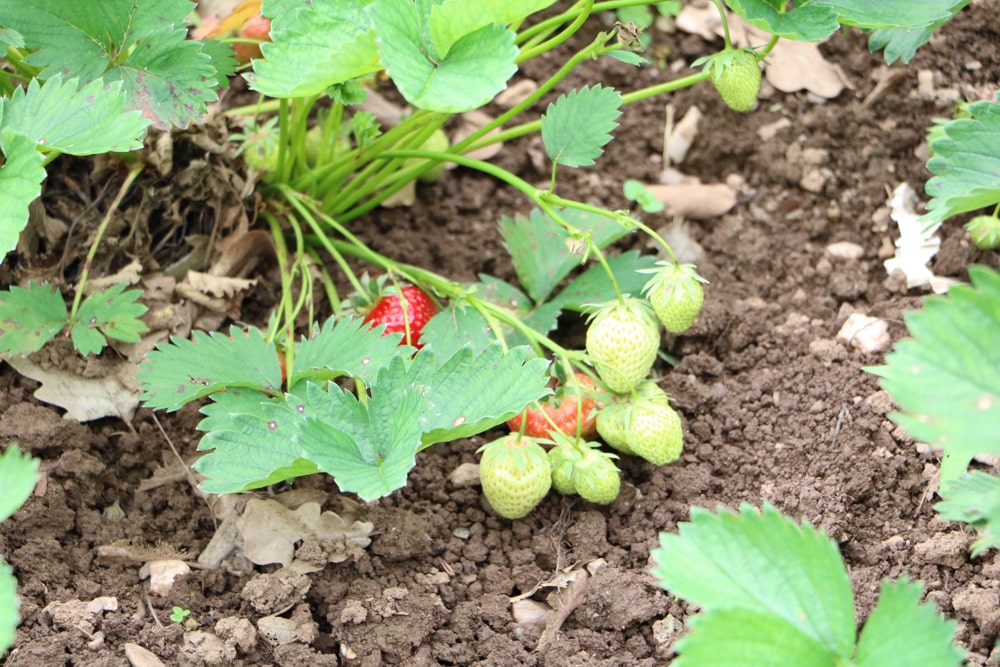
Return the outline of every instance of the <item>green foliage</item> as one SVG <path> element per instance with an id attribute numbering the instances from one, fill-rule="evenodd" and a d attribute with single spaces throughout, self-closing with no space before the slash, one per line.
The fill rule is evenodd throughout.
<path id="1" fill-rule="evenodd" d="M 27 288 L 13 286 L 8 290 L 0 291 L 0 351 L 23 355 L 37 351 L 66 327 L 76 349 L 83 355 L 100 353 L 110 339 L 133 343 L 138 341 L 147 328 L 139 319 L 148 309 L 136 300 L 142 295 L 140 290 L 125 291 L 125 284 L 117 284 L 103 292 L 95 292 L 84 299 L 74 320 L 70 322 L 63 296 L 51 286 L 30 282 Z"/>
<path id="2" fill-rule="evenodd" d="M 664 211 L 664 204 L 657 199 L 640 181 L 633 179 L 628 179 L 623 184 L 623 195 L 630 200 L 635 201 L 646 213 L 656 213 Z"/>
<path id="3" fill-rule="evenodd" d="M 1000 171 L 1000 101 L 981 101 L 962 106 L 958 112 L 959 116 L 939 128 L 935 139 L 931 141 L 929 147 L 933 154 L 927 165 L 934 175 L 927 183 L 925 189 L 931 198 L 927 206 L 928 212 L 921 219 L 929 223 L 938 223 L 952 216 L 1000 203 L 1000 184 L 996 176 Z"/>
<path id="4" fill-rule="evenodd" d="M 172 609 L 171 613 L 169 617 L 171 621 L 182 625 L 191 613 L 191 611 L 175 605 Z"/>
<path id="5" fill-rule="evenodd" d="M 902 426 L 917 440 L 942 446 L 945 452 L 941 468 L 941 485 L 946 485 L 963 473 L 974 456 L 983 453 L 1000 454 L 1000 376 L 995 372 L 1000 365 L 1000 274 L 986 267 L 974 266 L 968 269 L 973 284 L 953 287 L 947 296 L 926 299 L 923 310 L 907 313 L 906 322 L 911 337 L 900 341 L 886 358 L 886 365 L 867 369 L 882 378 L 881 384 L 892 396 L 901 411 L 890 415 L 891 419 Z"/>
<path id="6" fill-rule="evenodd" d="M 541 122 L 541 135 L 549 157 L 554 163 L 572 167 L 590 166 L 603 153 L 603 148 L 612 138 L 610 134 L 617 126 L 617 119 L 620 115 L 621 95 L 612 89 L 596 85 L 572 91 L 548 106 Z"/>
<path id="7" fill-rule="evenodd" d="M 1000 478 L 980 471 L 972 471 L 954 480 L 941 489 L 942 501 L 936 504 L 935 508 L 942 519 L 967 523 L 979 531 L 979 537 L 972 546 L 972 555 L 977 556 L 988 548 L 1000 546 Z"/>
<path id="8" fill-rule="evenodd" d="M 16 445 L 8 448 L 0 457 L 0 488 L 3 492 L 0 496 L 0 522 L 6 519 L 18 509 L 29 497 L 37 482 L 39 461 L 22 454 Z M 0 658 L 13 642 L 16 628 L 20 620 L 18 612 L 19 602 L 16 593 L 16 580 L 10 567 L 0 557 Z"/>
<path id="9" fill-rule="evenodd" d="M 414 348 L 398 346 L 400 335 L 382 336 L 380 328 L 370 330 L 356 319 L 331 320 L 298 346 L 288 392 L 283 394 L 276 350 L 255 328 L 245 334 L 234 327 L 231 335 L 195 333 L 192 340 L 175 339 L 150 353 L 139 374 L 145 402 L 152 407 L 174 409 L 208 394 L 213 402 L 203 407 L 201 450 L 213 450 L 198 461 L 196 468 L 209 478 L 202 485 L 207 492 L 227 493 L 265 486 L 284 479 L 322 471 L 333 476 L 342 490 L 357 493 L 366 501 L 386 495 L 405 484 L 417 451 L 432 444 L 474 435 L 499 424 L 547 393 L 547 361 L 528 358 L 528 348 L 514 348 L 505 354 L 498 342 L 477 351 L 468 345 L 447 356 L 436 356 L 431 344 L 412 357 Z M 347 374 L 357 379 L 357 394 L 345 390 L 328 380 Z"/>
<path id="10" fill-rule="evenodd" d="M 952 0 L 953 4 L 947 17 L 940 19 L 920 28 L 886 28 L 873 30 L 869 38 L 869 50 L 874 51 L 883 50 L 886 63 L 890 65 L 897 60 L 907 63 L 912 59 L 918 49 L 929 41 L 934 31 L 942 26 L 963 8 L 968 5 L 970 0 Z"/>
<path id="11" fill-rule="evenodd" d="M 690 632 L 676 645 L 679 656 L 674 667 L 766 667 L 770 665 L 884 667 L 957 667 L 963 659 L 962 651 L 952 644 L 954 622 L 943 620 L 930 605 L 919 605 L 920 586 L 903 581 L 884 583 L 879 601 L 856 642 L 854 610 L 850 580 L 834 541 L 808 523 L 797 524 L 766 503 L 760 511 L 744 504 L 738 514 L 721 508 L 718 514 L 692 507 L 690 522 L 681 524 L 678 535 L 660 534 L 660 548 L 652 550 L 654 573 L 669 592 L 701 607 L 701 612 L 690 621 Z"/>

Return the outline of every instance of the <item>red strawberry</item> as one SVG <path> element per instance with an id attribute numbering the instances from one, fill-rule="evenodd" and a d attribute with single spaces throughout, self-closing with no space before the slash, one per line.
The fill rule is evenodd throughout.
<path id="1" fill-rule="evenodd" d="M 438 311 L 436 304 L 427 293 L 418 287 L 407 284 L 400 289 L 403 299 L 397 293 L 387 293 L 380 298 L 364 317 L 364 322 L 373 326 L 386 325 L 383 335 L 393 333 L 403 333 L 404 337 L 400 344 L 406 344 L 421 349 L 420 339 L 424 326 Z"/>
<path id="2" fill-rule="evenodd" d="M 576 373 L 574 385 L 561 388 L 556 394 L 541 401 L 537 407 L 526 408 L 523 412 L 508 420 L 507 424 L 511 431 L 520 432 L 523 417 L 527 417 L 524 427 L 524 435 L 538 438 L 551 438 L 550 433 L 554 428 L 567 435 L 589 440 L 596 436 L 595 409 L 597 402 L 594 395 L 600 391 L 593 379 L 583 373 Z"/>
<path id="3" fill-rule="evenodd" d="M 270 20 L 257 13 L 247 20 L 239 31 L 237 36 L 242 39 L 262 41 L 270 41 Z M 232 43 L 237 60 L 242 64 L 248 63 L 253 59 L 262 57 L 259 43 L 244 42 Z"/>

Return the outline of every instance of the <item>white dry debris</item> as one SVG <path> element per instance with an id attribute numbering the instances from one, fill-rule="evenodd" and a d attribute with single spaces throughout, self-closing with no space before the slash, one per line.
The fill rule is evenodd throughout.
<path id="1" fill-rule="evenodd" d="M 175 559 L 148 561 L 140 570 L 140 577 L 144 577 L 148 573 L 150 584 L 150 594 L 163 597 L 169 596 L 176 577 L 189 574 L 192 570 L 184 561 Z"/>
<path id="2" fill-rule="evenodd" d="M 895 188 L 889 202 L 890 217 L 899 226 L 900 236 L 895 242 L 896 251 L 894 256 L 884 261 L 887 273 L 891 275 L 896 270 L 902 271 L 906 279 L 907 289 L 930 286 L 937 293 L 946 292 L 950 281 L 938 281 L 928 265 L 940 248 L 941 240 L 936 234 L 940 224 L 928 225 L 920 219 L 920 215 L 916 211 L 917 199 L 915 191 L 906 181 Z"/>
<path id="3" fill-rule="evenodd" d="M 864 248 L 860 245 L 852 242 L 842 241 L 829 244 L 825 249 L 826 254 L 836 259 L 847 260 L 857 260 L 862 258 L 864 254 Z"/>
<path id="4" fill-rule="evenodd" d="M 887 350 L 891 344 L 891 338 L 888 332 L 888 325 L 886 321 L 859 313 L 854 313 L 847 318 L 837 335 L 837 340 L 855 347 L 866 354 L 870 354 Z"/>

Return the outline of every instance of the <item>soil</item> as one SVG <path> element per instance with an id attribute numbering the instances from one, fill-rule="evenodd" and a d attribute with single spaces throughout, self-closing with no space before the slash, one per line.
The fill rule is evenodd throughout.
<path id="1" fill-rule="evenodd" d="M 4 666 L 126 666 L 125 644 L 139 644 L 168 664 L 303 665 L 666 665 L 693 609 L 658 588 L 648 571 L 657 536 L 688 519 L 690 508 L 772 504 L 785 513 L 819 526 L 839 544 L 855 586 L 859 626 L 873 606 L 884 578 L 921 579 L 927 599 L 957 622 L 956 637 L 974 665 L 997 664 L 994 644 L 1000 630 L 1000 561 L 993 550 L 973 560 L 967 552 L 973 535 L 936 517 L 933 507 L 937 460 L 886 419 L 893 402 L 863 368 L 883 360 L 836 340 L 838 330 L 852 311 L 884 318 L 894 341 L 906 335 L 902 317 L 924 294 L 886 276 L 881 254 L 896 232 L 884 226 L 887 192 L 904 180 L 921 192 L 928 175 L 919 151 L 932 117 L 949 115 L 952 100 L 918 95 L 918 71 L 931 71 L 937 88 L 976 98 L 996 89 L 1000 62 L 1000 3 L 974 1 L 907 64 L 887 68 L 856 30 L 836 35 L 821 50 L 843 68 L 849 87 L 833 100 L 766 89 L 756 112 L 731 113 L 707 84 L 670 97 L 679 116 L 695 104 L 705 113 L 697 139 L 681 168 L 707 182 L 728 180 L 739 185 L 740 203 L 721 218 L 688 222 L 690 235 L 706 251 L 698 266 L 709 282 L 703 315 L 688 334 L 664 342 L 681 363 L 657 368 L 686 425 L 686 452 L 678 463 L 662 467 L 624 456 L 621 496 L 607 508 L 552 494 L 527 518 L 513 522 L 496 517 L 475 485 L 456 485 L 447 478 L 496 432 L 421 452 L 407 487 L 357 510 L 376 527 L 370 546 L 347 561 L 292 580 L 269 567 L 196 569 L 178 578 L 167 597 L 151 596 L 137 564 L 98 559 L 98 548 L 126 538 L 197 555 L 217 530 L 208 504 L 183 478 L 146 490 L 138 487 L 171 457 L 164 435 L 189 459 L 197 443 L 198 406 L 156 416 L 141 408 L 129 425 L 113 418 L 78 424 L 32 397 L 38 385 L 4 365 L 0 375 L 0 438 L 41 457 L 45 480 L 28 503 L 0 528 L 0 549 L 19 579 L 24 621 Z M 495 225 L 500 216 L 527 212 L 528 204 L 506 188 L 475 173 L 456 169 L 434 185 L 422 185 L 413 208 L 378 211 L 351 223 L 378 251 L 464 281 L 484 272 L 511 279 L 513 272 Z M 616 137 L 595 167 L 561 173 L 560 194 L 624 209 L 620 183 L 628 177 L 654 183 L 660 173 L 665 98 L 626 106 Z M 511 597 L 531 592 L 568 568 L 585 567 L 591 573 L 582 603 L 552 636 L 513 619 Z M 562 89 L 598 82 L 628 91 L 675 75 L 653 67 L 638 70 L 605 58 L 582 67 Z M 969 263 L 997 264 L 997 256 L 972 248 L 959 220 L 947 223 L 934 272 L 963 280 Z M 548 178 L 532 158 L 542 147 L 535 138 L 509 143 L 495 160 L 533 183 Z M 710 50 L 701 37 L 659 33 L 653 46 L 688 62 Z M 63 202 L 74 171 L 69 166 L 49 177 L 44 202 L 52 216 L 81 204 Z M 318 489 L 334 511 L 353 506 L 327 477 L 297 480 L 296 488 Z M 277 611 L 293 638 L 276 646 L 254 630 L 261 618 Z M 48 604 L 116 597 L 114 609 L 66 615 Z M 263 283 L 244 306 L 244 318 L 266 314 L 276 289 Z M 832 258 L 826 246 L 844 240 L 864 248 L 860 259 Z M 168 215 L 147 222 L 151 238 L 166 238 Z M 190 610 L 187 628 L 168 619 L 174 605 Z M 580 344 L 578 322 L 564 321 L 567 344 Z M 550 63 L 532 63 L 521 75 L 542 79 Z M 766 141 L 757 131 L 783 119 L 789 121 Z M 183 169 L 184 135 L 179 133 L 175 158 Z M 532 597 L 543 601 L 552 588 L 541 588 Z M 890 85 L 865 103 L 882 80 Z"/>

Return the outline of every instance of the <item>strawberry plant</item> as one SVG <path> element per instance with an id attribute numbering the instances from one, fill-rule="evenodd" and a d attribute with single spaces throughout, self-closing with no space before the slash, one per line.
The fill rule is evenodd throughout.
<path id="1" fill-rule="evenodd" d="M 743 504 L 738 514 L 721 508 L 716 515 L 700 508 L 692 508 L 689 522 L 680 524 L 678 534 L 660 534 L 660 547 L 652 550 L 653 572 L 665 589 L 701 609 L 689 622 L 689 632 L 677 643 L 675 667 L 713 667 L 738 664 L 747 667 L 767 667 L 771 665 L 881 667 L 956 667 L 963 663 L 963 652 L 952 642 L 956 622 L 944 620 L 931 604 L 920 604 L 921 584 L 902 580 L 883 582 L 878 602 L 858 635 L 851 582 L 835 542 L 807 522 L 798 524 L 767 504 L 760 510 Z"/>
<path id="2" fill-rule="evenodd" d="M 11 515 L 28 499 L 34 488 L 38 478 L 39 461 L 22 454 L 15 444 L 0 455 L 0 487 L 4 490 L 0 497 L 0 523 Z M 9 565 L 0 556 L 0 656 L 1 658 L 13 642 L 16 628 L 19 622 L 19 602 L 16 592 L 17 583 Z"/>

